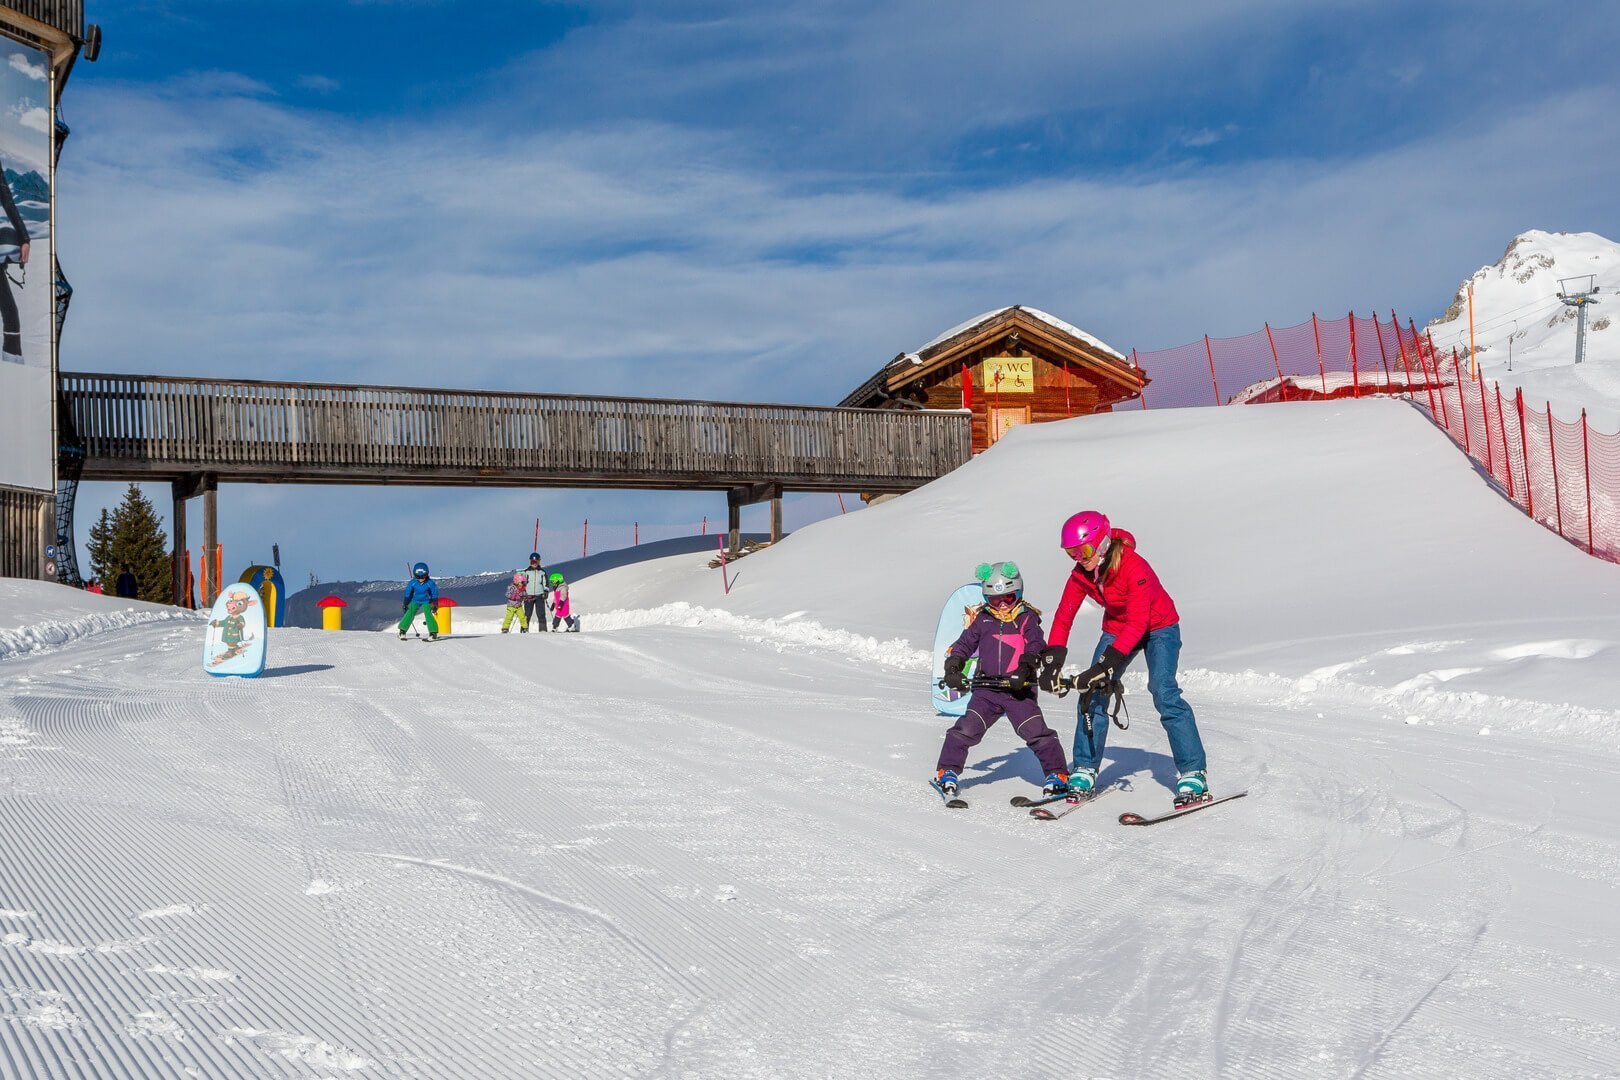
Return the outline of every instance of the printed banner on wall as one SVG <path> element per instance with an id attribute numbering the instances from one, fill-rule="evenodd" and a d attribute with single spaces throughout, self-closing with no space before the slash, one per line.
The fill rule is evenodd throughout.
<path id="1" fill-rule="evenodd" d="M 4 433 L 7 452 L 0 456 L 0 484 L 43 490 L 54 487 L 54 463 L 52 391 L 53 286 L 50 255 L 52 118 L 49 62 L 46 53 L 0 35 L 0 193 L 0 432 Z"/>

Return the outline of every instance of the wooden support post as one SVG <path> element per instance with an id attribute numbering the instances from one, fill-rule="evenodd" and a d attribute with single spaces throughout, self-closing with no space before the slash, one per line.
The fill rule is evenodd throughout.
<path id="1" fill-rule="evenodd" d="M 741 503 L 732 501 L 728 492 L 728 525 L 727 548 L 733 556 L 740 550 L 740 517 Z"/>
<path id="2" fill-rule="evenodd" d="M 203 477 L 201 482 L 203 503 L 203 561 L 204 565 L 200 601 L 202 607 L 209 609 L 217 598 L 220 587 L 215 561 L 218 542 L 217 521 L 217 478 L 211 475 Z"/>
<path id="3" fill-rule="evenodd" d="M 177 606 L 186 607 L 190 604 L 187 585 L 189 574 L 186 529 L 187 502 L 189 497 L 188 484 L 183 480 L 176 480 L 171 483 L 172 497 L 171 532 L 173 551 L 171 562 L 172 590 L 172 602 Z"/>
<path id="4" fill-rule="evenodd" d="M 779 486 L 771 497 L 771 513 L 770 534 L 771 542 L 775 543 L 781 540 L 783 535 L 782 494 Z"/>

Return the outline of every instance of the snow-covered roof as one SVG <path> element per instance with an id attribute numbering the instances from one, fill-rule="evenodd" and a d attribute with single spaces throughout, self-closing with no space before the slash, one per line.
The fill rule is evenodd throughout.
<path id="1" fill-rule="evenodd" d="M 1019 310 L 1106 354 L 1124 361 L 1125 355 L 1094 336 L 1065 321 L 1038 309 L 1022 305 L 1009 305 L 989 311 L 966 321 L 940 334 L 913 352 L 897 357 L 891 366 L 919 362 L 927 352 L 963 334 L 1012 310 Z"/>

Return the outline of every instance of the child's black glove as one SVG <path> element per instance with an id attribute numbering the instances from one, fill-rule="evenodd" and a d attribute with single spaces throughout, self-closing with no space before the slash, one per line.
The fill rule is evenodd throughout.
<path id="1" fill-rule="evenodd" d="M 1067 656 L 1067 648 L 1062 646 L 1052 646 L 1043 650 L 1038 658 L 1040 687 L 1050 693 L 1058 693 L 1058 679 Z"/>
<path id="2" fill-rule="evenodd" d="M 409 611 L 410 605 L 410 600 L 406 600 L 402 602 L 402 613 Z"/>
<path id="3" fill-rule="evenodd" d="M 1029 657 L 1008 675 L 1009 690 L 1016 696 L 1023 696 L 1036 684 L 1038 675 L 1038 660 L 1033 657 Z"/>
<path id="4" fill-rule="evenodd" d="M 966 662 L 963 658 L 952 655 L 947 657 L 944 663 L 944 675 L 943 682 L 947 688 L 960 691 L 968 689 L 968 685 L 964 671 Z"/>

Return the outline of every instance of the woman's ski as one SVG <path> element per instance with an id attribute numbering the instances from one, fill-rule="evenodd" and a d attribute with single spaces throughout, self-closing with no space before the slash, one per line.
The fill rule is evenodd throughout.
<path id="1" fill-rule="evenodd" d="M 1124 784 L 1112 784 L 1096 791 L 1088 797 L 1074 801 L 1064 809 L 1056 813 L 1038 806 L 1030 810 L 1030 817 L 1039 820 L 1048 821 L 1060 819 L 1088 804 L 1094 802 L 1112 792 L 1124 789 Z"/>
<path id="2" fill-rule="evenodd" d="M 1236 793 L 1182 807 L 1160 815 L 1147 817 L 1131 812 L 1122 813 L 1118 818 L 1119 824 L 1145 826 L 1159 823 L 1246 796 L 1249 793 L 1245 790 Z"/>

